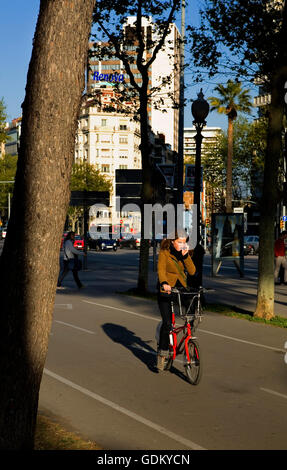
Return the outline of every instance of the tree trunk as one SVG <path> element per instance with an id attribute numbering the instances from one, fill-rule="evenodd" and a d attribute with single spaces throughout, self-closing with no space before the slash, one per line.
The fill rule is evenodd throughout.
<path id="1" fill-rule="evenodd" d="M 228 118 L 228 141 L 227 162 L 226 183 L 226 212 L 231 214 L 232 210 L 232 172 L 233 150 L 233 121 L 229 116 Z"/>
<path id="2" fill-rule="evenodd" d="M 26 95 L 23 105 L 22 131 L 11 216 L 0 265 L 1 312 L 0 337 L 0 375 L 1 379 L 0 398 L 0 449 L 33 449 L 39 391 L 48 345 L 59 266 L 59 253 L 61 238 L 70 196 L 69 180 L 74 152 L 74 143 L 81 96 L 84 86 L 84 75 L 92 17 L 95 0 L 40 0 L 40 10 L 34 40 L 34 45 L 27 78 Z"/>
<path id="3" fill-rule="evenodd" d="M 142 294 L 146 293 L 148 289 L 149 259 L 149 240 L 144 240 L 144 204 L 153 204 L 153 195 L 152 174 L 153 170 L 151 164 L 149 137 L 147 99 L 147 86 L 146 91 L 142 91 L 140 99 L 140 117 L 141 139 L 142 172 L 142 182 L 141 205 L 141 233 L 140 256 L 137 291 Z M 148 77 L 146 77 L 146 83 L 148 83 Z M 143 81 L 144 83 L 144 76 Z"/>
<path id="4" fill-rule="evenodd" d="M 281 75 L 281 77 L 274 78 L 271 88 L 271 104 L 269 107 L 267 145 L 264 170 L 264 175 L 263 192 L 261 206 L 261 212 L 259 232 L 260 239 L 259 254 L 259 264 L 258 268 L 259 272 L 258 284 L 257 303 L 256 309 L 254 316 L 270 319 L 274 316 L 274 246 L 275 218 L 279 194 L 278 190 L 279 178 L 279 173 L 278 169 L 282 152 L 283 104 L 283 88 L 284 82 Z"/>

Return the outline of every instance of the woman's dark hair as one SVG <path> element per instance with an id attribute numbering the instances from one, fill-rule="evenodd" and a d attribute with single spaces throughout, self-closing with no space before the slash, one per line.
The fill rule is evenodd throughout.
<path id="1" fill-rule="evenodd" d="M 176 240 L 180 238 L 185 238 L 187 243 L 189 241 L 189 237 L 188 233 L 184 230 L 183 229 L 181 230 L 177 230 L 172 234 L 165 239 L 162 240 L 160 247 L 160 249 L 164 250 L 168 250 L 170 248 L 171 244 L 171 242 Z"/>
<path id="2" fill-rule="evenodd" d="M 75 232 L 74 231 L 70 231 L 69 233 L 68 231 L 67 237 L 66 235 L 65 241 L 71 239 L 71 235 L 75 234 Z"/>

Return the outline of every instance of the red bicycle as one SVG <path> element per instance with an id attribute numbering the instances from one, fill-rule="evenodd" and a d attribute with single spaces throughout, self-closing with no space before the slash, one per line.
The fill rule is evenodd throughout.
<path id="1" fill-rule="evenodd" d="M 201 379 L 202 371 L 202 361 L 199 346 L 197 339 L 194 335 L 196 329 L 202 318 L 201 294 L 205 291 L 201 286 L 198 290 L 193 290 L 189 291 L 172 288 L 171 293 L 177 296 L 177 303 L 173 299 L 171 303 L 172 313 L 172 326 L 169 337 L 170 341 L 169 346 L 169 355 L 166 360 L 164 369 L 169 370 L 177 356 L 183 353 L 183 362 L 186 376 L 190 384 L 197 385 Z M 179 316 L 184 320 L 184 324 L 181 326 L 176 326 L 175 319 L 175 309 L 177 305 L 179 308 Z M 178 338 L 182 333 L 182 338 Z"/>

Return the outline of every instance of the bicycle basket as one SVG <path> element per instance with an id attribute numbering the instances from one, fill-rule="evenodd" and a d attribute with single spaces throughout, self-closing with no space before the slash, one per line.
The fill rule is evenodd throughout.
<path id="1" fill-rule="evenodd" d="M 174 306 L 175 314 L 178 315 L 184 316 L 189 315 L 194 315 L 196 310 L 197 300 L 197 295 L 194 293 L 185 293 L 180 295 L 181 310 L 180 308 L 178 296 L 176 300 L 175 298 Z"/>

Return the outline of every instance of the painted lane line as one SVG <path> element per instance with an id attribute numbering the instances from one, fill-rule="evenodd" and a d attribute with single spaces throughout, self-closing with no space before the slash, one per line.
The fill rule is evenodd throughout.
<path id="1" fill-rule="evenodd" d="M 193 442 L 171 431 L 121 406 L 93 392 L 76 384 L 65 378 L 60 376 L 45 368 L 44 371 L 45 374 L 64 384 L 101 403 L 111 408 L 156 431 L 185 446 L 193 450 L 205 450 L 204 448 Z"/>
<path id="2" fill-rule="evenodd" d="M 287 399 L 287 395 L 282 394 L 278 392 L 268 389 L 264 388 L 260 388 L 260 390 L 261 390 L 279 397 Z"/>
<path id="3" fill-rule="evenodd" d="M 196 330 L 198 331 L 212 335 L 221 337 L 227 339 L 239 342 L 246 344 L 255 346 L 271 350 L 278 352 L 285 352 L 285 350 L 283 349 L 278 348 L 258 343 L 252 342 L 238 338 L 232 337 L 225 335 L 220 334 L 209 331 L 207 330 L 200 329 Z"/>
<path id="4" fill-rule="evenodd" d="M 197 331 L 227 339 L 246 344 L 267 349 L 273 351 L 286 353 L 286 350 L 266 345 L 249 341 L 221 334 L 198 328 Z M 106 308 L 120 311 L 131 314 L 135 316 L 137 316 L 149 319 L 155 321 L 159 322 L 160 320 L 159 318 L 155 318 L 151 316 L 136 313 L 136 312 L 131 311 L 107 305 L 89 301 L 85 300 L 82 299 L 83 302 L 99 306 Z"/>
<path id="5" fill-rule="evenodd" d="M 84 300 L 82 298 L 82 301 L 89 304 L 96 305 L 102 307 L 111 309 L 116 310 L 134 315 L 135 316 L 137 316 L 145 318 L 159 322 L 160 320 L 159 318 L 155 318 L 151 316 L 146 315 L 137 313 L 132 311 L 127 310 L 115 307 L 106 305 L 104 304 L 100 304 L 95 302 Z"/>
<path id="6" fill-rule="evenodd" d="M 70 310 L 74 309 L 73 308 L 72 304 L 55 304 L 55 307 L 66 307 L 66 309 Z"/>
<path id="7" fill-rule="evenodd" d="M 68 326 L 75 329 L 91 334 L 95 334 L 95 332 L 82 328 L 79 327 L 71 324 L 60 321 L 55 320 L 55 322 L 63 325 Z"/>

